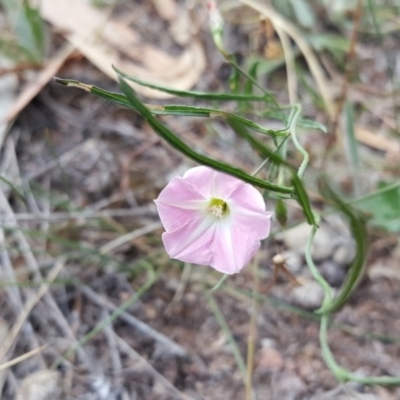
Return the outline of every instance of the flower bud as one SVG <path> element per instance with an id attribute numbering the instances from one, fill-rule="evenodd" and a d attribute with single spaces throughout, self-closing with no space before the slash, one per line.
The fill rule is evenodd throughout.
<path id="1" fill-rule="evenodd" d="M 287 222 L 287 209 L 286 205 L 283 201 L 282 199 L 277 199 L 275 207 L 275 216 L 281 227 L 285 227 Z"/>

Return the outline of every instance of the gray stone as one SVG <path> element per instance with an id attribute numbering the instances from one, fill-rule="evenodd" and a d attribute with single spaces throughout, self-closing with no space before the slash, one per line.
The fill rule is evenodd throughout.
<path id="1" fill-rule="evenodd" d="M 295 251 L 289 250 L 282 252 L 282 256 L 283 256 L 285 260 L 285 264 L 288 270 L 293 273 L 297 273 L 301 271 L 303 264 L 304 266 L 304 259 L 302 255 Z"/>
<path id="2" fill-rule="evenodd" d="M 341 286 L 344 281 L 346 277 L 346 272 L 343 266 L 331 261 L 327 260 L 328 261 L 323 262 L 319 268 L 320 272 L 330 285 L 337 287 Z"/>
<path id="3" fill-rule="evenodd" d="M 347 266 L 351 263 L 355 255 L 355 247 L 353 242 L 350 238 L 350 243 L 343 243 L 338 246 L 334 251 L 333 256 L 333 261 L 336 263 L 340 265 Z"/>
<path id="4" fill-rule="evenodd" d="M 294 251 L 299 253 L 304 254 L 305 246 L 308 238 L 311 233 L 312 227 L 305 223 L 303 223 L 295 227 L 287 230 L 278 235 L 276 239 L 282 240 L 287 248 Z"/>
<path id="5" fill-rule="evenodd" d="M 320 261 L 326 259 L 331 256 L 336 245 L 337 241 L 331 231 L 329 227 L 325 225 L 321 225 L 321 226 L 316 233 L 313 244 L 312 249 L 312 256 L 315 261 Z"/>
<path id="6" fill-rule="evenodd" d="M 295 304 L 308 309 L 315 309 L 321 306 L 324 295 L 323 289 L 321 288 L 317 282 L 312 281 L 308 281 L 301 286 L 293 288 L 291 295 L 291 301 Z"/>
<path id="7" fill-rule="evenodd" d="M 329 226 L 323 223 L 318 230 L 314 238 L 312 249 L 312 255 L 315 261 L 320 261 L 325 259 L 332 255 L 335 246 L 337 245 L 338 241 Z M 276 238 L 283 241 L 285 245 L 288 249 L 298 253 L 304 256 L 307 241 L 313 227 L 305 223 L 299 225 L 282 233 Z"/>

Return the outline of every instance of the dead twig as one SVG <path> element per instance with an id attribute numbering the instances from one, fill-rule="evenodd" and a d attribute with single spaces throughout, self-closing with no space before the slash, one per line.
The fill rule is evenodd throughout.
<path id="1" fill-rule="evenodd" d="M 58 259 L 48 275 L 46 283 L 42 284 L 36 294 L 28 300 L 23 309 L 21 314 L 19 315 L 17 319 L 0 349 L 0 361 L 6 355 L 9 349 L 18 335 L 25 321 L 34 307 L 43 296 L 48 290 L 51 284 L 64 266 L 65 261 L 62 257 Z"/>
<path id="2" fill-rule="evenodd" d="M 358 30 L 362 12 L 362 4 L 361 0 L 357 0 L 357 7 L 355 13 L 352 33 L 349 52 L 347 56 L 347 59 L 345 71 L 342 84 L 341 92 L 338 100 L 337 105 L 335 116 L 332 127 L 332 131 L 335 136 L 338 143 L 340 143 L 340 135 L 338 131 L 339 118 L 342 113 L 350 78 L 353 71 L 353 60 L 355 56 L 355 52 L 358 34 Z"/>
<path id="3" fill-rule="evenodd" d="M 53 222 L 66 221 L 76 219 L 84 219 L 107 218 L 138 216 L 149 217 L 156 217 L 155 207 L 151 205 L 147 206 L 137 207 L 133 209 L 111 209 L 96 211 L 86 210 L 74 212 L 52 212 L 51 214 L 41 215 L 33 213 L 18 213 L 14 214 L 14 218 L 18 221 L 46 221 Z M 5 224 L 13 219 L 5 217 L 2 220 Z"/>
<path id="4" fill-rule="evenodd" d="M 135 367 L 142 366 L 157 380 L 162 383 L 165 388 L 172 393 L 175 399 L 190 400 L 191 398 L 181 392 L 170 382 L 162 375 L 157 371 L 138 353 L 123 339 L 121 337 L 114 333 L 116 340 L 117 344 L 123 352 L 125 352 L 134 362 Z"/>
<path id="5" fill-rule="evenodd" d="M 0 371 L 2 371 L 11 367 L 37 354 L 42 352 L 48 345 L 49 344 L 45 344 L 26 353 L 9 361 L 5 363 L 0 365 Z"/>
<path id="6" fill-rule="evenodd" d="M 120 318 L 146 336 L 150 337 L 164 348 L 165 352 L 181 357 L 187 356 L 187 353 L 185 349 L 148 325 L 126 312 L 122 312 L 119 316 Z M 97 306 L 108 309 L 110 311 L 115 311 L 118 307 L 110 301 L 96 293 L 90 288 L 88 286 L 82 285 L 81 287 L 82 293 L 97 305 Z"/>
<path id="7" fill-rule="evenodd" d="M 153 231 L 162 227 L 162 224 L 159 222 L 154 222 L 156 223 L 149 224 L 141 228 L 135 230 L 119 237 L 111 241 L 100 247 L 99 252 L 102 254 L 107 254 L 126 243 L 132 241 L 137 238 Z"/>
<path id="8" fill-rule="evenodd" d="M 327 82 L 324 73 L 316 56 L 307 41 L 303 37 L 302 33 L 290 22 L 283 17 L 270 6 L 264 3 L 259 2 L 255 0 L 239 0 L 239 2 L 252 8 L 264 16 L 270 19 L 275 28 L 279 28 L 292 38 L 303 54 L 306 60 L 312 74 L 317 84 L 330 118 L 333 118 L 335 114 L 334 109 L 334 105 L 332 99 L 332 95 L 329 90 Z"/>

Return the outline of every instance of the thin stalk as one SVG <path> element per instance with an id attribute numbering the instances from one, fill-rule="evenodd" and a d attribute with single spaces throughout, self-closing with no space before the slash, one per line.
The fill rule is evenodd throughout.
<path id="1" fill-rule="evenodd" d="M 229 344 L 230 344 L 233 355 L 240 371 L 244 382 L 246 382 L 246 375 L 247 377 L 246 367 L 245 363 L 238 347 L 230 329 L 214 297 L 210 291 L 206 291 L 205 294 L 210 307 L 213 312 L 216 319 L 221 328 L 224 333 Z"/>
<path id="2" fill-rule="evenodd" d="M 253 275 L 254 279 L 253 292 L 253 297 L 251 307 L 251 312 L 249 332 L 248 340 L 247 345 L 247 370 L 245 387 L 246 391 L 246 400 L 251 400 L 253 396 L 252 377 L 253 375 L 254 363 L 255 343 L 257 335 L 257 322 L 258 300 L 259 285 L 258 272 L 258 262 L 254 262 L 254 267 Z"/>

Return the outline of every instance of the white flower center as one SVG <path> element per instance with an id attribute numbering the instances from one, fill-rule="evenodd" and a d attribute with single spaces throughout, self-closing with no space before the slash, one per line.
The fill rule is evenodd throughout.
<path id="1" fill-rule="evenodd" d="M 209 203 L 207 209 L 210 214 L 216 218 L 220 219 L 224 217 L 229 214 L 229 208 L 227 204 L 224 200 L 215 198 L 212 198 Z"/>

